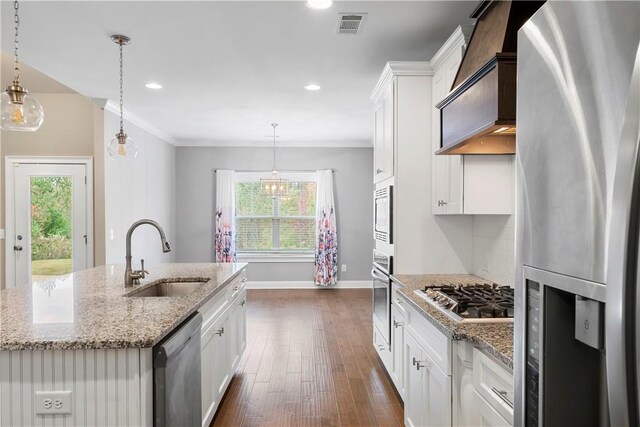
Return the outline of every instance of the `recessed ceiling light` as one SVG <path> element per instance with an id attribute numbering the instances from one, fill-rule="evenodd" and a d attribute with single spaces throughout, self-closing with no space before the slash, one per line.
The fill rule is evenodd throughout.
<path id="1" fill-rule="evenodd" d="M 162 87 L 162 85 L 152 82 L 150 82 L 145 84 L 145 87 L 151 89 L 161 89 Z"/>
<path id="2" fill-rule="evenodd" d="M 313 91 L 317 91 L 321 89 L 321 87 L 319 85 L 315 84 L 310 84 L 304 87 L 306 90 Z"/>
<path id="3" fill-rule="evenodd" d="M 333 1 L 331 0 L 307 0 L 306 4 L 308 8 L 319 9 L 326 9 L 332 6 Z"/>

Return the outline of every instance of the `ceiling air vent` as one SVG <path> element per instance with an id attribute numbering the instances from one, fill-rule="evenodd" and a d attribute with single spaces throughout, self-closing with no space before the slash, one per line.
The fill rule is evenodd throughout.
<path id="1" fill-rule="evenodd" d="M 364 24 L 366 17 L 366 13 L 344 13 L 339 15 L 337 34 L 356 34 L 360 33 Z"/>

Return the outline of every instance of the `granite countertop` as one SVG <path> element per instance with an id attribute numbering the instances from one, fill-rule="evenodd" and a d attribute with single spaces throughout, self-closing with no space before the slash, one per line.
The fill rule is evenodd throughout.
<path id="1" fill-rule="evenodd" d="M 136 288 L 125 288 L 123 284 L 124 265 L 108 265 L 35 282 L 32 286 L 23 288 L 12 288 L 0 291 L 0 350 L 100 349 L 143 348 L 152 347 L 211 298 L 231 280 L 240 274 L 247 264 L 179 264 L 149 265 L 150 275 Z M 136 298 L 123 296 L 128 292 L 156 283 L 160 278 L 176 280 L 195 279 L 208 282 L 188 296 L 177 297 Z"/>
<path id="2" fill-rule="evenodd" d="M 413 292 L 428 286 L 434 286 L 444 284 L 452 284 L 469 285 L 479 283 L 486 283 L 490 284 L 494 282 L 472 275 L 426 274 L 424 275 L 392 275 L 392 280 L 402 286 L 399 290 L 428 320 L 447 336 L 454 340 L 467 340 L 482 348 L 509 367 L 513 369 L 513 323 L 457 323 Z"/>

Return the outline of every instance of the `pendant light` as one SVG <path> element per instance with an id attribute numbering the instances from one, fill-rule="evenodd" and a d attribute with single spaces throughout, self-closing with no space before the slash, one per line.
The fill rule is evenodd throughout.
<path id="1" fill-rule="evenodd" d="M 119 131 L 111 141 L 108 147 L 109 155 L 113 160 L 134 160 L 138 154 L 138 149 L 135 143 L 124 131 L 123 125 L 124 121 L 123 117 L 124 113 L 123 102 L 123 46 L 126 45 L 130 42 L 130 38 L 123 35 L 112 35 L 111 38 L 119 47 L 120 71 L 120 78 L 119 82 L 120 86 L 120 101 L 119 105 L 120 111 L 120 127 Z"/>
<path id="2" fill-rule="evenodd" d="M 285 196 L 288 192 L 288 180 L 280 177 L 276 168 L 276 129 L 279 123 L 272 123 L 271 125 L 273 129 L 273 166 L 270 178 L 260 180 L 263 192 L 273 197 L 273 198 Z"/>
<path id="3" fill-rule="evenodd" d="M 19 48 L 18 44 L 19 40 L 19 5 L 17 0 L 14 3 L 14 62 L 13 81 L 11 85 L 7 86 L 0 99 L 1 109 L 0 128 L 4 130 L 19 131 L 37 131 L 42 125 L 44 118 L 44 112 L 40 103 L 33 97 L 29 95 L 27 90 L 20 85 Z"/>

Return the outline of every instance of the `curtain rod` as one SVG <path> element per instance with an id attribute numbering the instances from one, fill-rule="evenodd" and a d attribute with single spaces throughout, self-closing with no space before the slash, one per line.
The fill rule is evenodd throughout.
<path id="1" fill-rule="evenodd" d="M 279 170 L 279 172 L 286 173 L 293 173 L 312 172 L 316 172 L 320 170 L 329 170 L 335 173 L 336 171 L 337 170 L 330 168 L 332 169 L 326 169 L 304 170 L 288 170 L 290 169 L 283 170 Z M 271 170 L 232 170 L 235 172 L 246 173 L 270 173 L 273 171 Z M 220 170 L 231 170 L 233 169 L 214 169 L 214 173 Z"/>

